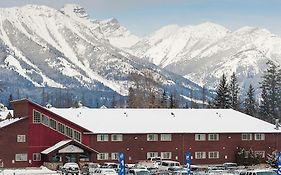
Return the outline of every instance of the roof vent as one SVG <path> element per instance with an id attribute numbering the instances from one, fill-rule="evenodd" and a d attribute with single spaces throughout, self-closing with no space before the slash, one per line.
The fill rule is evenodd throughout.
<path id="1" fill-rule="evenodd" d="M 173 112 L 169 113 L 173 116 L 171 117 L 175 117 L 175 114 Z"/>
<path id="2" fill-rule="evenodd" d="M 280 124 L 279 123 L 279 119 L 275 119 L 275 129 L 278 130 L 279 130 Z"/>
<path id="3" fill-rule="evenodd" d="M 124 113 L 125 117 L 128 117 L 128 115 L 125 111 Z"/>
<path id="4" fill-rule="evenodd" d="M 47 103 L 46 105 L 46 109 L 47 108 L 49 109 L 53 107 L 52 106 L 50 103 Z"/>

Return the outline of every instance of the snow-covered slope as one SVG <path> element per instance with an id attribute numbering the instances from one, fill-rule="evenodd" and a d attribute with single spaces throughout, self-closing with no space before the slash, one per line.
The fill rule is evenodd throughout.
<path id="1" fill-rule="evenodd" d="M 131 34 L 114 19 L 106 21 L 91 20 L 83 8 L 78 5 L 70 4 L 59 10 L 43 6 L 29 5 L 18 8 L 12 8 L 0 9 L 0 74 L 2 75 L 0 83 L 7 84 L 20 83 L 19 87 L 23 87 L 24 91 L 33 87 L 48 87 L 69 89 L 82 88 L 95 91 L 105 91 L 115 93 L 126 96 L 128 92 L 128 88 L 133 83 L 128 80 L 131 73 L 140 73 L 144 70 L 150 72 L 162 82 L 167 88 L 180 90 L 184 96 L 188 96 L 189 90 L 200 91 L 199 86 L 177 75 L 164 70 L 152 64 L 133 56 L 126 52 L 119 49 L 114 46 L 114 42 L 120 42 L 120 46 L 128 47 L 139 39 Z M 121 40 L 125 40 L 124 41 L 122 46 Z"/>
<path id="2" fill-rule="evenodd" d="M 216 24 L 207 22 L 196 26 L 179 27 L 175 25 L 164 27 L 131 47 L 130 53 L 150 61 L 166 69 L 181 75 L 202 85 L 206 85 L 210 87 L 214 87 L 224 72 L 229 76 L 233 73 L 231 72 L 236 72 L 240 84 L 243 88 L 247 88 L 250 83 L 254 84 L 257 88 L 262 73 L 266 67 L 266 63 L 268 59 L 272 60 L 280 64 L 281 62 L 281 38 L 264 29 L 251 27 L 244 27 L 236 31 L 232 32 L 225 28 Z"/>

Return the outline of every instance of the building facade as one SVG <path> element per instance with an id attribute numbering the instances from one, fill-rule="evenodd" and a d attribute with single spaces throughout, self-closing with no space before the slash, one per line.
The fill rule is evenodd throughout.
<path id="1" fill-rule="evenodd" d="M 0 123 L 0 163 L 5 167 L 32 167 L 50 164 L 54 167 L 69 161 L 80 162 L 118 162 L 118 152 L 124 152 L 126 156 L 126 163 L 134 163 L 140 160 L 144 160 L 150 157 L 160 157 L 164 159 L 176 160 L 184 164 L 185 162 L 185 152 L 190 151 L 192 164 L 220 164 L 226 162 L 235 162 L 235 156 L 239 148 L 243 148 L 248 151 L 251 150 L 256 154 L 260 154 L 262 158 L 276 150 L 280 150 L 281 146 L 281 135 L 279 130 L 273 125 L 233 110 L 218 110 L 204 109 L 200 110 L 180 109 L 90 109 L 87 108 L 67 109 L 46 108 L 25 99 L 13 102 L 14 110 L 14 118 L 7 121 Z"/>

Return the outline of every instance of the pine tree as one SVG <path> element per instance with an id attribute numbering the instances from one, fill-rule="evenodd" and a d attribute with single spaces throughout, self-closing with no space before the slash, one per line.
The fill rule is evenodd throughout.
<path id="1" fill-rule="evenodd" d="M 265 88 L 267 94 L 269 109 L 269 115 L 273 117 L 279 117 L 280 113 L 279 105 L 280 101 L 280 97 L 281 81 L 280 67 L 273 62 L 272 61 L 268 61 L 267 64 L 268 68 L 267 69 L 264 73 L 262 83 L 261 81 L 262 87 L 260 88 Z"/>
<path id="2" fill-rule="evenodd" d="M 206 89 L 205 85 L 203 85 L 202 90 L 202 104 L 203 102 L 202 106 L 203 110 L 206 106 L 206 103 L 205 105 L 206 101 Z"/>
<path id="3" fill-rule="evenodd" d="M 134 90 L 131 86 L 129 89 L 128 100 L 128 107 L 131 108 L 136 108 L 135 101 L 135 97 L 136 99 Z"/>
<path id="4" fill-rule="evenodd" d="M 235 110 L 239 110 L 240 103 L 239 100 L 239 94 L 240 88 L 238 84 L 237 78 L 234 72 L 233 73 L 231 76 L 230 85 L 229 83 L 230 101 L 230 108 L 234 109 Z"/>
<path id="5" fill-rule="evenodd" d="M 214 103 L 214 107 L 217 108 L 223 109 L 228 108 L 230 107 L 230 103 L 229 88 L 226 80 L 226 76 L 223 74 L 217 89 L 216 92 L 217 96 L 215 98 Z"/>
<path id="6" fill-rule="evenodd" d="M 244 103 L 245 109 L 245 113 L 249 115 L 254 116 L 256 115 L 256 101 L 254 97 L 254 89 L 252 85 L 250 84 L 247 94 L 247 96 Z"/>
<path id="7" fill-rule="evenodd" d="M 161 108 L 167 108 L 168 98 L 166 91 L 164 90 L 161 98 L 160 103 Z"/>
<path id="8" fill-rule="evenodd" d="M 264 87 L 263 85 L 262 87 L 261 102 L 259 103 L 261 103 L 259 107 L 259 113 L 261 117 L 261 119 L 268 121 L 271 121 L 272 123 L 272 116 L 270 115 L 270 111 L 269 102 L 268 95 L 266 89 L 265 85 Z"/>

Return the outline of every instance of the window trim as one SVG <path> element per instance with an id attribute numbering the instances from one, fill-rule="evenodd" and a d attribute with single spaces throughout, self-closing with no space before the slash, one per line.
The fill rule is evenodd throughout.
<path id="1" fill-rule="evenodd" d="M 151 151 L 147 152 L 147 159 L 151 158 L 152 157 L 158 157 L 158 152 L 154 151 Z"/>
<path id="2" fill-rule="evenodd" d="M 35 124 L 40 124 L 42 120 L 41 116 L 41 112 L 37 111 L 38 110 L 33 109 L 32 118 L 32 123 Z M 39 119 L 40 121 L 35 120 L 35 112 L 39 114 Z M 38 117 L 37 115 L 36 117 Z"/>
<path id="3" fill-rule="evenodd" d="M 219 151 L 212 151 L 208 152 L 208 158 L 211 159 L 219 159 Z M 216 155 L 218 156 L 216 157 L 211 157 L 211 154 Z"/>
<path id="4" fill-rule="evenodd" d="M 212 134 L 208 134 L 208 141 L 219 141 L 219 134 L 217 133 L 210 133 Z M 212 136 L 213 138 L 211 138 Z M 215 136 L 216 137 L 214 137 L 214 136 Z M 214 139 L 215 138 L 217 139 Z"/>
<path id="5" fill-rule="evenodd" d="M 166 151 L 165 152 L 161 152 L 160 155 L 161 159 L 172 159 L 172 152 Z M 163 155 L 168 154 L 169 154 L 168 158 Z"/>
<path id="6" fill-rule="evenodd" d="M 195 134 L 195 141 L 206 141 L 206 134 Z M 201 137 L 201 136 L 203 136 L 202 140 Z M 200 136 L 200 138 L 198 137 L 196 136 Z"/>
<path id="7" fill-rule="evenodd" d="M 172 134 L 160 134 L 160 141 L 172 141 Z M 167 137 L 164 136 L 169 136 L 167 140 Z"/>
<path id="8" fill-rule="evenodd" d="M 118 160 L 119 156 L 119 153 L 117 152 L 112 152 L 111 155 L 111 160 L 117 160 Z M 114 158 L 115 159 L 113 159 L 113 158 Z"/>
<path id="9" fill-rule="evenodd" d="M 81 132 L 78 131 L 74 129 L 72 129 L 73 131 L 73 139 L 79 142 L 81 142 L 82 138 L 81 137 Z M 77 137 L 77 138 L 76 139 L 76 137 Z"/>
<path id="10" fill-rule="evenodd" d="M 123 141 L 123 134 L 111 134 L 111 141 L 113 141 L 113 142 L 120 142 L 120 141 Z M 113 139 L 116 136 L 116 139 Z M 119 137 L 119 136 L 121 136 Z M 118 139 L 119 138 L 119 139 Z"/>
<path id="11" fill-rule="evenodd" d="M 252 139 L 252 134 L 250 133 L 242 133 L 241 136 L 241 140 L 244 141 L 251 141 Z M 243 138 L 244 135 L 250 136 L 250 138 Z"/>
<path id="12" fill-rule="evenodd" d="M 101 152 L 103 153 L 98 153 L 97 156 L 97 160 L 108 160 L 109 158 L 109 153 L 105 152 Z M 104 155 L 104 158 L 101 158 L 101 155 Z"/>
<path id="13" fill-rule="evenodd" d="M 17 135 L 17 143 L 25 143 L 26 141 L 26 135 Z M 22 140 L 21 141 L 21 139 L 22 139 Z"/>
<path id="14" fill-rule="evenodd" d="M 147 134 L 147 141 L 150 141 L 148 142 L 153 141 L 151 142 L 155 141 L 158 141 L 158 134 Z M 153 138 L 154 139 L 150 140 L 150 137 L 148 136 L 153 136 Z"/>
<path id="15" fill-rule="evenodd" d="M 108 134 L 97 134 L 97 141 L 100 142 L 105 142 L 109 141 L 109 139 Z M 106 136 L 107 139 L 102 139 L 103 137 L 101 136 Z"/>
<path id="16" fill-rule="evenodd" d="M 32 154 L 32 159 L 33 161 L 41 161 L 41 153 L 34 153 Z M 36 156 L 36 158 L 39 158 L 39 159 L 34 159 L 34 156 Z M 38 157 L 37 157 L 38 156 Z"/>
<path id="17" fill-rule="evenodd" d="M 265 134 L 263 133 L 255 133 L 254 135 L 254 139 L 257 141 L 261 141 L 265 140 Z M 260 137 L 261 138 L 257 138 L 258 134 Z"/>
<path id="18" fill-rule="evenodd" d="M 206 152 L 202 151 L 198 151 L 194 153 L 195 155 L 195 159 L 206 159 Z M 200 157 L 197 155 L 200 154 Z"/>
<path id="19" fill-rule="evenodd" d="M 18 162 L 23 162 L 27 161 L 28 158 L 27 153 L 17 153 L 19 154 L 15 154 L 15 161 Z M 24 157 L 23 161 L 22 159 L 17 159 L 20 158 L 17 156 L 21 156 L 20 157 L 21 158 L 24 156 Z"/>

